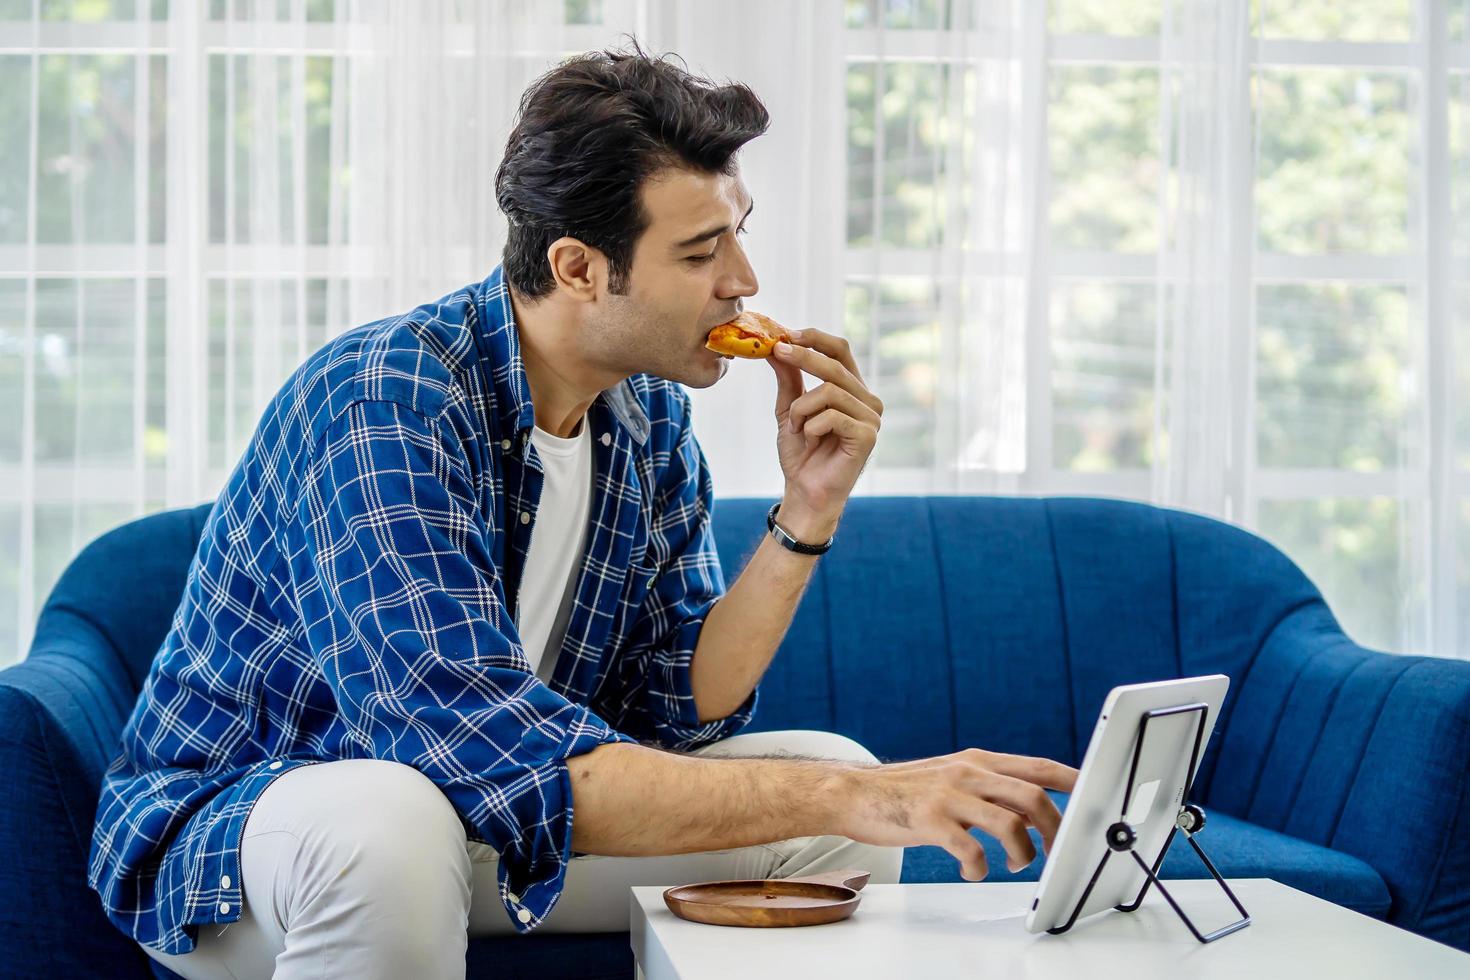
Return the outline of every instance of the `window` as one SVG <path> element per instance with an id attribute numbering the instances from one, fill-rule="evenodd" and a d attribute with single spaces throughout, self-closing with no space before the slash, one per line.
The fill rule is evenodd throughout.
<path id="1" fill-rule="evenodd" d="M 1470 495 L 1470 405 L 1447 409 L 1449 388 L 1470 389 L 1470 294 L 1448 278 L 1470 254 L 1470 3 L 1449 3 L 1446 24 L 1418 25 L 1411 0 L 1312 0 L 1252 5 L 1251 102 L 1255 125 L 1253 302 L 1249 324 L 1255 389 L 1250 402 L 1249 507 L 1236 518 L 1281 545 L 1315 578 L 1353 637 L 1370 646 L 1427 649 L 1470 586 L 1464 555 Z M 1160 163 L 1161 41 L 1166 5 L 1158 0 L 1050 0 L 1043 20 L 1019 28 L 1044 34 L 1046 200 L 1040 204 L 1044 281 L 1031 285 L 1046 315 L 1032 318 L 1025 357 L 1027 435 L 1013 475 L 1019 492 L 1096 494 L 1149 499 L 1156 410 L 1161 195 L 1171 187 Z M 941 107 L 967 83 L 950 37 L 963 4 L 914 0 L 850 0 L 846 5 L 848 121 L 848 330 L 865 352 L 894 417 L 877 457 L 878 480 L 906 470 L 923 486 L 922 469 L 958 470 L 956 486 L 966 489 L 965 458 L 933 440 L 936 361 L 946 342 L 934 312 L 947 288 L 940 253 L 948 187 L 940 174 L 947 138 Z M 1453 464 L 1452 531 L 1431 540 L 1432 475 L 1440 461 Z M 1460 447 L 1449 461 L 1425 444 L 1447 426 Z M 1436 367 L 1452 335 L 1461 338 L 1453 365 Z M 909 270 L 873 281 L 872 268 Z M 1432 181 L 1439 166 L 1449 175 L 1449 188 Z"/>

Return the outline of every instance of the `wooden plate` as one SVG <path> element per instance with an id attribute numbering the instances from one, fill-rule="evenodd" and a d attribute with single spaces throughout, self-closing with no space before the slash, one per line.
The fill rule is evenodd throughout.
<path id="1" fill-rule="evenodd" d="M 871 875 L 865 871 L 847 869 L 806 876 L 784 879 L 727 880 L 683 885 L 667 889 L 663 896 L 669 909 L 679 917 L 708 924 L 751 927 L 784 927 L 823 924 L 848 918 L 859 905 L 861 890 Z"/>

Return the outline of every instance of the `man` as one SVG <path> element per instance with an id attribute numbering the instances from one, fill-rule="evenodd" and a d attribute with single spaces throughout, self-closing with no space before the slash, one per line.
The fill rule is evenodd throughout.
<path id="1" fill-rule="evenodd" d="M 1053 762 L 974 751 L 886 766 L 851 741 L 820 731 L 734 736 L 755 711 L 757 684 L 787 628 L 807 580 L 874 445 L 883 411 L 841 339 L 809 328 L 775 353 L 777 449 L 786 485 L 774 522 L 803 549 L 767 538 L 726 593 L 710 533 L 711 483 L 681 385 L 711 386 L 728 366 L 703 341 L 758 289 L 739 237 L 753 207 L 734 155 L 767 127 L 767 111 L 745 86 L 717 86 L 639 52 L 584 55 L 549 72 L 527 92 L 496 181 L 509 229 L 503 264 L 482 283 L 339 337 L 304 363 L 273 400 L 208 519 L 174 624 L 155 660 L 102 789 L 89 876 L 111 918 L 161 962 L 187 977 L 462 976 L 468 934 L 626 929 L 627 886 L 862 867 L 894 883 L 906 844 L 946 846 L 972 880 L 987 870 L 975 826 L 1001 838 L 1014 868 L 1035 858 L 1028 825 L 1049 844 L 1060 817 L 1040 787 L 1070 788 L 1076 772 Z"/>

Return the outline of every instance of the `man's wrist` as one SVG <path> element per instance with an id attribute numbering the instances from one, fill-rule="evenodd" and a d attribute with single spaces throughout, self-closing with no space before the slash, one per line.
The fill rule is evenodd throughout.
<path id="1" fill-rule="evenodd" d="M 846 825 L 847 812 L 855 799 L 860 767 L 853 763 L 825 760 L 819 763 L 809 762 L 805 764 L 819 766 L 818 774 L 793 822 L 794 836 L 818 836 L 841 835 Z"/>
<path id="2" fill-rule="evenodd" d="M 821 545 L 831 539 L 835 534 L 839 519 L 839 515 L 824 516 L 810 511 L 784 498 L 779 506 L 775 516 L 776 522 L 789 534 L 802 543 L 813 545 Z"/>

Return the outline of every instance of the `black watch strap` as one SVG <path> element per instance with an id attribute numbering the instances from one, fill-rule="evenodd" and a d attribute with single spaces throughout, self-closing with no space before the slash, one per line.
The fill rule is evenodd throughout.
<path id="1" fill-rule="evenodd" d="M 767 517 L 768 531 L 782 546 L 796 553 L 806 555 L 820 555 L 830 550 L 835 539 L 835 535 L 824 543 L 818 545 L 814 545 L 801 542 L 775 522 L 775 516 L 781 506 L 779 501 L 771 507 Z"/>

